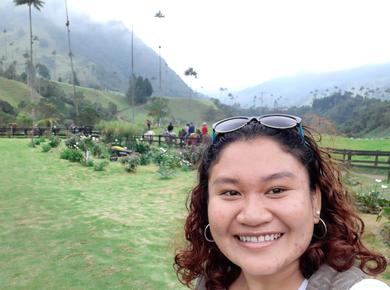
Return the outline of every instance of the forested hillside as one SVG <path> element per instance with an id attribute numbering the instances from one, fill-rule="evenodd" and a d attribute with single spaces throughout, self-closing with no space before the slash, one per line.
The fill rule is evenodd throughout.
<path id="1" fill-rule="evenodd" d="M 127 90 L 131 73 L 132 37 L 132 32 L 119 22 L 99 23 L 92 22 L 88 18 L 77 15 L 70 15 L 71 43 L 74 67 L 78 82 L 81 86 L 102 89 L 116 90 L 123 92 Z M 71 70 L 69 66 L 69 53 L 65 22 L 65 10 L 61 5 L 55 11 L 47 5 L 40 11 L 33 10 L 33 37 L 34 63 L 44 65 L 48 70 L 51 79 L 63 82 L 71 82 Z M 0 26 L 1 30 L 0 41 L 0 69 L 7 70 L 13 63 L 18 74 L 22 73 L 25 69 L 29 54 L 29 30 L 27 9 L 23 7 L 15 7 L 11 0 L 8 4 L 0 3 Z M 161 63 L 161 88 L 159 82 L 159 55 L 151 48 L 147 46 L 134 34 L 133 54 L 134 74 L 148 79 L 152 83 L 154 95 L 176 96 L 181 97 L 188 96 L 189 89 L 180 76 L 176 74 L 162 58 Z"/>

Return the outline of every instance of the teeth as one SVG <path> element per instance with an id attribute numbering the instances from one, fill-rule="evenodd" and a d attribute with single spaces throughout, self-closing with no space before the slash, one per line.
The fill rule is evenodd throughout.
<path id="1" fill-rule="evenodd" d="M 276 233 L 278 234 L 271 234 L 256 236 L 238 236 L 239 240 L 243 242 L 260 243 L 267 241 L 271 241 L 279 239 L 282 235 L 281 233 Z"/>

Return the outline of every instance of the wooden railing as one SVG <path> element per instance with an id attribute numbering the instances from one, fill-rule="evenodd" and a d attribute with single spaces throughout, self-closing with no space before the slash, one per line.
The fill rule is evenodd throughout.
<path id="1" fill-rule="evenodd" d="M 333 159 L 343 163 L 347 166 L 354 167 L 370 168 L 377 169 L 384 169 L 388 171 L 387 181 L 390 182 L 390 151 L 380 151 L 356 150 L 344 149 L 326 148 L 328 152 L 332 154 Z"/>

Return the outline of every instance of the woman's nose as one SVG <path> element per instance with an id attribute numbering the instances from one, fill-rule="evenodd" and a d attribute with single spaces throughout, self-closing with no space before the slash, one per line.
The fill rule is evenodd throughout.
<path id="1" fill-rule="evenodd" d="M 247 197 L 243 203 L 237 216 L 237 221 L 242 224 L 250 226 L 255 226 L 272 221 L 273 215 L 269 207 L 266 203 L 258 194 L 252 196 Z"/>

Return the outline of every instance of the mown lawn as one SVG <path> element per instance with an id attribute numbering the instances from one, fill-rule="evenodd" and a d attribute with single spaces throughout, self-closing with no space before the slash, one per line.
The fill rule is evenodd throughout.
<path id="1" fill-rule="evenodd" d="M 194 181 L 194 174 L 181 172 L 173 180 L 158 180 L 153 166 L 140 167 L 138 174 L 127 174 L 119 163 L 111 163 L 105 172 L 96 172 L 89 168 L 60 159 L 58 152 L 43 153 L 38 149 L 27 147 L 28 140 L 0 139 L 1 164 L 0 171 L 0 289 L 184 289 L 177 281 L 172 265 L 175 247 L 181 242 L 183 218 L 185 214 L 185 202 L 189 189 Z"/>
<path id="2" fill-rule="evenodd" d="M 349 149 L 360 150 L 377 151 L 375 150 L 384 151 L 390 151 L 390 138 L 351 138 L 339 136 L 325 135 L 321 135 L 321 143 L 320 141 L 321 146 L 326 147 L 341 149 Z"/>
<path id="3" fill-rule="evenodd" d="M 104 172 L 97 172 L 78 164 L 59 159 L 58 149 L 47 153 L 42 153 L 40 148 L 34 149 L 27 146 L 28 139 L 0 139 L 0 289 L 144 289 L 187 289 L 179 284 L 172 266 L 175 249 L 182 243 L 182 227 L 185 214 L 185 202 L 189 191 L 195 180 L 195 172 L 179 172 L 175 178 L 170 180 L 159 180 L 154 166 L 140 167 L 136 174 L 127 174 L 119 163 L 112 162 Z M 389 257 L 389 249 L 385 247 L 379 233 L 379 224 L 375 222 L 375 215 L 362 215 L 367 222 L 367 241 Z M 389 271 L 380 278 L 390 282 Z"/>

